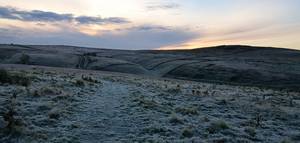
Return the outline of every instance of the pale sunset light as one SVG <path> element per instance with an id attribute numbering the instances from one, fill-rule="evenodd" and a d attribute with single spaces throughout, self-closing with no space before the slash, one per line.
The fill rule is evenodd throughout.
<path id="1" fill-rule="evenodd" d="M 103 48 L 126 49 L 187 49 L 220 45 L 238 45 L 242 44 L 249 45 L 280 47 L 299 49 L 300 45 L 298 38 L 300 35 L 300 2 L 296 0 L 254 0 L 250 1 L 240 0 L 212 0 L 208 1 L 200 0 L 189 0 L 185 1 L 177 0 L 126 0 L 122 1 L 116 0 L 66 0 L 62 1 L 56 0 L 46 0 L 42 1 L 38 0 L 0 0 L 0 43 L 7 43 L 34 44 L 41 44 L 39 39 L 47 38 L 45 31 L 49 32 L 54 38 L 48 42 L 51 44 L 64 44 L 57 42 L 56 37 L 61 42 L 72 43 L 73 45 Z M 76 42 L 78 38 L 88 40 L 78 43 Z M 33 33 L 41 33 L 37 39 Z M 20 38 L 20 35 L 27 35 L 27 38 Z M 135 41 L 142 41 L 138 43 Z"/>

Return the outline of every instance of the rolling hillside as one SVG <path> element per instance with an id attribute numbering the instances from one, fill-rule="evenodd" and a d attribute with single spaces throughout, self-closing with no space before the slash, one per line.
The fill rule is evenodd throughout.
<path id="1" fill-rule="evenodd" d="M 287 49 L 262 47 L 240 46 L 222 46 L 196 49 L 192 50 L 176 50 L 172 51 L 146 50 L 140 51 L 118 50 L 87 48 L 69 46 L 49 45 L 45 46 L 37 45 L 0 45 L 0 64 L 22 64 L 72 68 L 94 70 L 109 71 L 152 76 L 159 77 L 165 77 L 198 81 L 225 83 L 243 85 L 251 85 L 273 87 L 296 89 L 300 88 L 300 51 Z"/>

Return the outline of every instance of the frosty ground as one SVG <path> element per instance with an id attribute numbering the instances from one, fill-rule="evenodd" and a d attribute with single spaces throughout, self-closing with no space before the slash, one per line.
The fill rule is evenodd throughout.
<path id="1" fill-rule="evenodd" d="M 225 142 L 300 142 L 300 93 L 284 90 L 267 89 L 255 87 L 222 85 L 161 78 L 95 71 L 30 66 L 10 65 L 1 65 L 0 67 L 5 69 L 12 73 L 22 73 L 31 80 L 31 84 L 24 86 L 13 84 L 0 84 L 0 142 L 52 142 L 56 143 L 75 142 L 129 142 Z"/>

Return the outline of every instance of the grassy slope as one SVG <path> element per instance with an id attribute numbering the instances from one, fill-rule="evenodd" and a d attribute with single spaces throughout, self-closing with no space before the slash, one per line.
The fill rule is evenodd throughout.
<path id="1" fill-rule="evenodd" d="M 193 141 L 216 142 L 253 142 L 257 141 L 262 142 L 299 141 L 300 132 L 299 121 L 300 102 L 299 93 L 295 92 L 278 91 L 262 89 L 253 87 L 245 87 L 202 83 L 180 80 L 164 79 L 115 73 L 77 70 L 57 68 L 21 66 L 11 65 L 0 65 L 11 71 L 26 73 L 26 76 L 32 77 L 32 84 L 26 87 L 14 85 L 0 85 L 0 92 L 0 118 L 0 142 L 16 142 L 14 141 L 29 142 L 126 142 L 138 142 L 155 141 L 159 142 L 170 141 L 189 142 Z M 18 123 L 8 129 L 3 118 L 12 107 L 15 113 L 11 122 Z"/>

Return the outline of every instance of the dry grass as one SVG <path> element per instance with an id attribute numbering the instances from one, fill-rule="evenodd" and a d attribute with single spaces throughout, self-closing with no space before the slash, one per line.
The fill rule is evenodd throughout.
<path id="1" fill-rule="evenodd" d="M 179 107 L 174 110 L 178 113 L 184 114 L 182 115 L 198 115 L 199 114 L 197 108 L 195 107 Z"/>
<path id="2" fill-rule="evenodd" d="M 193 129 L 190 127 L 185 127 L 182 131 L 182 137 L 186 138 L 190 138 L 193 137 L 194 133 Z"/>
<path id="3" fill-rule="evenodd" d="M 183 120 L 174 113 L 172 113 L 170 117 L 170 123 L 175 124 L 183 124 Z"/>

